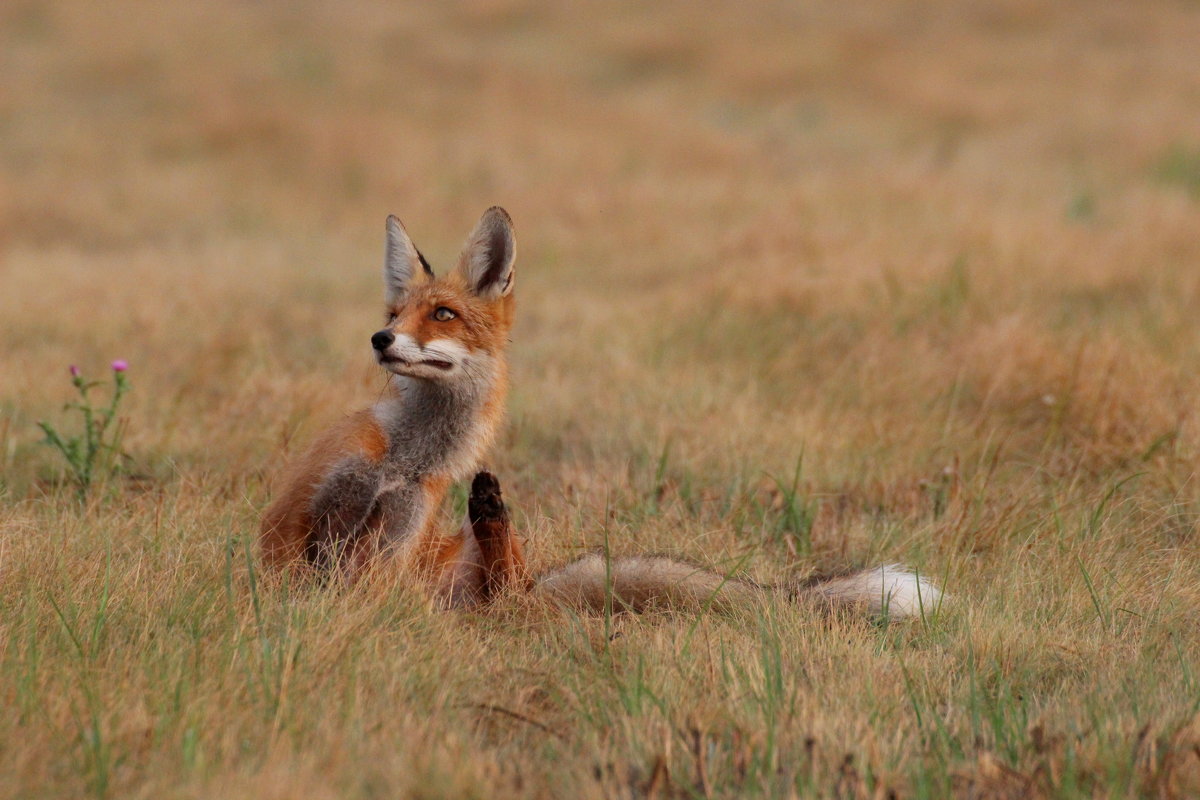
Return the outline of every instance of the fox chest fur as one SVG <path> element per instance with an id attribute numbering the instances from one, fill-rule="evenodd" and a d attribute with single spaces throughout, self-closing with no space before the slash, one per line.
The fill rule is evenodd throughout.
<path id="1" fill-rule="evenodd" d="M 328 567 L 339 549 L 401 550 L 421 535 L 435 513 L 445 486 L 468 475 L 493 437 L 495 419 L 485 406 L 494 395 L 494 386 L 448 388 L 407 380 L 397 390 L 403 396 L 386 399 L 370 409 L 361 423 L 375 427 L 386 444 L 382 451 L 351 454 L 334 461 L 308 503 L 309 532 L 305 556 L 314 566 Z M 370 542 L 355 541 L 366 536 Z"/>

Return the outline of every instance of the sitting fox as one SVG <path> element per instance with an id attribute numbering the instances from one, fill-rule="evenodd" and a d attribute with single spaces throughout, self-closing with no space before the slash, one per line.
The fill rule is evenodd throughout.
<path id="1" fill-rule="evenodd" d="M 376 359 L 391 375 L 384 398 L 328 430 L 286 473 L 283 488 L 264 516 L 260 538 L 263 561 L 268 567 L 355 579 L 370 567 L 384 565 L 427 585 L 439 604 L 449 607 L 483 603 L 507 587 L 538 592 L 558 601 L 591 608 L 643 609 L 651 606 L 726 607 L 778 588 L 730 578 L 659 555 L 608 559 L 592 553 L 532 580 L 527 575 L 521 542 L 512 529 L 495 478 L 480 472 L 473 482 L 467 517 L 458 530 L 441 530 L 437 514 L 451 485 L 476 471 L 501 421 L 507 388 L 507 346 L 514 313 L 515 237 L 509 214 L 495 206 L 484 214 L 469 236 L 455 269 L 439 279 L 395 216 L 387 218 L 384 272 L 387 325 L 370 336 Z M 789 594 L 901 617 L 915 615 L 938 604 L 939 590 L 896 564 L 812 583 Z"/>

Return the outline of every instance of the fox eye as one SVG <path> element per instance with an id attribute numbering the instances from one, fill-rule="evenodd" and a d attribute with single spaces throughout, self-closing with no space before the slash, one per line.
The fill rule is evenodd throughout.
<path id="1" fill-rule="evenodd" d="M 432 317 L 437 321 L 443 322 L 451 320 L 457 317 L 457 314 L 452 310 L 444 306 L 442 307 L 438 307 L 433 313 Z"/>

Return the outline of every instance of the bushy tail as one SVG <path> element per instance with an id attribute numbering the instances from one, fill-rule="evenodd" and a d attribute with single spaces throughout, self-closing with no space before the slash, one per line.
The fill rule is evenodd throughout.
<path id="1" fill-rule="evenodd" d="M 723 576 L 668 557 L 640 556 L 606 559 L 601 553 L 591 553 L 535 580 L 534 591 L 562 603 L 601 612 L 611 603 L 612 610 L 642 611 L 653 608 L 733 609 L 759 595 L 777 592 L 781 589 Z M 942 594 L 934 585 L 900 565 L 893 564 L 865 570 L 845 576 L 813 582 L 792 595 L 799 598 L 814 598 L 832 605 L 863 610 L 872 615 L 886 614 L 894 618 L 917 617 L 940 605 Z"/>
<path id="2" fill-rule="evenodd" d="M 677 560 L 659 556 L 638 556 L 607 559 L 600 553 L 591 553 L 540 577 L 535 581 L 534 590 L 564 604 L 602 612 L 610 601 L 614 610 L 643 611 L 652 608 L 679 608 L 698 609 L 710 605 L 726 607 L 761 590 L 758 586 L 741 580 L 731 579 Z"/>

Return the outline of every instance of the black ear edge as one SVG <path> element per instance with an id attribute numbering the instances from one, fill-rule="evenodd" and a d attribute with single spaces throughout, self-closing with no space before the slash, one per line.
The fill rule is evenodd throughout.
<path id="1" fill-rule="evenodd" d="M 493 205 L 484 212 L 484 217 L 491 216 L 500 216 L 510 229 L 513 228 L 513 224 L 511 216 L 504 208 L 498 205 Z"/>
<path id="2" fill-rule="evenodd" d="M 433 269 L 421 251 L 418 248 L 417 255 L 423 270 L 429 278 L 434 278 L 435 276 Z"/>

